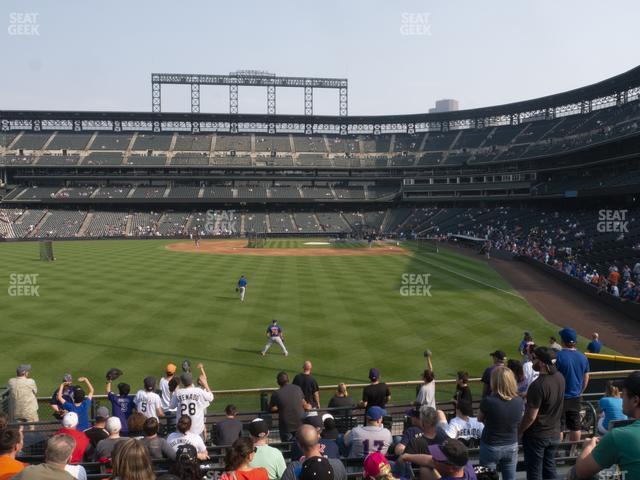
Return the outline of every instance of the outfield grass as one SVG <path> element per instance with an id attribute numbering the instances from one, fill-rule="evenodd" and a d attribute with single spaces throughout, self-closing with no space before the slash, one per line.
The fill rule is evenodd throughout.
<path id="1" fill-rule="evenodd" d="M 168 241 L 113 241 L 54 242 L 56 262 L 46 263 L 38 260 L 38 243 L 0 243 L 4 286 L 0 296 L 0 354 L 0 378 L 9 379 L 19 363 L 31 363 L 43 396 L 49 393 L 65 372 L 89 376 L 102 393 L 106 369 L 115 366 L 125 371 L 124 379 L 136 390 L 146 375 L 160 376 L 167 361 L 179 364 L 184 358 L 205 362 L 213 389 L 275 386 L 275 376 L 279 370 L 298 371 L 305 359 L 312 359 L 318 383 L 366 382 L 369 367 L 379 367 L 384 381 L 417 380 L 424 365 L 423 350 L 432 349 L 437 378 L 451 377 L 462 368 L 477 376 L 489 362 L 489 352 L 499 348 L 514 356 L 523 331 L 531 330 L 536 338 L 544 339 L 557 332 L 495 272 L 480 261 L 445 251 L 433 255 L 415 249 L 415 256 L 335 257 L 272 257 L 204 255 L 165 250 Z M 275 345 L 264 359 L 258 352 L 265 343 L 265 330 L 272 317 L 281 321 L 290 355 L 285 359 Z M 10 297 L 7 288 L 12 273 L 38 274 L 39 297 Z M 399 294 L 403 274 L 430 274 L 431 296 L 404 297 Z M 248 276 L 247 301 L 240 303 L 233 288 L 241 274 Z M 414 396 L 412 391 L 393 398 Z"/>

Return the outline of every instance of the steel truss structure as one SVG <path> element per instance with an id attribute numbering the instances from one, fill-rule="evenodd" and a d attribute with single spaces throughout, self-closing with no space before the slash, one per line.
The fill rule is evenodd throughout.
<path id="1" fill-rule="evenodd" d="M 191 113 L 200 113 L 201 106 L 200 97 L 200 85 L 229 86 L 229 114 L 239 114 L 239 94 L 238 90 L 240 86 L 261 87 L 267 87 L 267 115 L 276 115 L 276 88 L 304 88 L 304 116 L 313 116 L 313 90 L 318 88 L 325 89 L 338 89 L 338 116 L 345 118 L 348 114 L 348 80 L 339 78 L 293 77 L 282 77 L 264 72 L 242 71 L 225 75 L 180 74 L 166 73 L 155 73 L 151 75 L 152 112 L 157 113 L 161 112 L 162 103 L 161 99 L 162 85 L 190 85 L 191 91 Z"/>
<path id="2" fill-rule="evenodd" d="M 227 114 L 138 112 L 15 111 L 0 111 L 0 132 L 23 130 L 37 132 L 45 130 L 73 131 L 77 132 L 101 130 L 117 132 L 127 131 L 168 132 L 183 132 L 260 133 L 273 134 L 280 133 L 348 135 L 375 135 L 395 133 L 411 134 L 429 131 L 444 131 L 518 124 L 576 114 L 584 114 L 600 109 L 640 100 L 640 66 L 629 71 L 598 83 L 570 91 L 527 101 L 482 108 L 439 113 L 384 116 L 346 116 L 346 83 L 344 83 L 345 116 L 313 116 L 313 88 L 318 88 L 311 79 L 294 77 L 242 76 L 196 76 L 159 74 L 157 87 L 151 89 L 158 92 L 156 108 L 160 108 L 160 83 L 186 83 L 192 85 L 192 109 L 199 109 L 199 85 L 230 81 L 235 77 L 240 83 L 230 84 L 230 106 L 237 108 L 237 87 L 241 85 L 265 85 L 273 87 L 267 94 L 268 111 L 275 111 L 275 92 L 277 86 L 296 86 L 305 89 L 305 115 L 241 114 L 236 112 Z M 343 79 L 314 79 L 326 83 L 320 88 L 341 88 Z M 334 87 L 326 87 L 334 82 Z"/>

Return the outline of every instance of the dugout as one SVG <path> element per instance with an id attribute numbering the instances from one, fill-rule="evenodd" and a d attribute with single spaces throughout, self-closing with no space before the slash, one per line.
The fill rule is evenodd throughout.
<path id="1" fill-rule="evenodd" d="M 590 371 L 609 371 L 640 370 L 640 358 L 616 355 L 586 353 L 589 363 Z M 605 389 L 605 384 L 608 379 L 597 378 L 591 378 L 585 393 L 602 393 Z M 624 374 L 619 377 L 610 377 L 609 379 L 622 379 L 628 376 Z"/>

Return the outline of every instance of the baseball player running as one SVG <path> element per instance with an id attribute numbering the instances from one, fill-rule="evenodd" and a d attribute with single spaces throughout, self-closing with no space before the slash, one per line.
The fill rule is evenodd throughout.
<path id="1" fill-rule="evenodd" d="M 276 319 L 273 319 L 271 323 L 268 327 L 266 333 L 268 341 L 261 352 L 262 356 L 265 356 L 267 352 L 273 343 L 277 343 L 282 350 L 284 354 L 284 356 L 288 356 L 288 352 L 283 342 L 283 332 Z"/>
<path id="2" fill-rule="evenodd" d="M 238 282 L 237 286 L 236 291 L 239 291 L 240 295 L 240 300 L 244 302 L 245 293 L 246 291 L 247 281 L 244 275 L 242 275 Z"/>

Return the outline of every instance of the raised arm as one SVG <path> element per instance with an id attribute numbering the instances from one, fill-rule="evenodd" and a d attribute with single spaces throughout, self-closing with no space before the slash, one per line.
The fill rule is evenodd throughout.
<path id="1" fill-rule="evenodd" d="M 87 385 L 88 389 L 87 398 L 91 400 L 94 394 L 94 388 L 88 378 L 84 377 L 80 377 L 79 379 L 78 377 L 78 381 L 83 382 Z"/>

